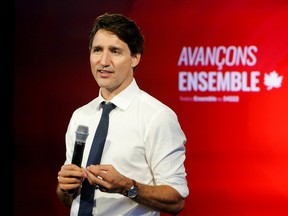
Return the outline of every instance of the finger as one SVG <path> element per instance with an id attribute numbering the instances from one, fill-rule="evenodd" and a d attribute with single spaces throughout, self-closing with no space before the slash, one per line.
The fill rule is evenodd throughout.
<path id="1" fill-rule="evenodd" d="M 103 171 L 110 171 L 112 168 L 112 166 L 107 164 L 102 164 L 100 165 L 96 165 L 99 167 L 97 168 Z"/>
<path id="2" fill-rule="evenodd" d="M 108 192 L 108 189 L 102 186 L 98 185 L 99 190 L 102 192 Z"/>

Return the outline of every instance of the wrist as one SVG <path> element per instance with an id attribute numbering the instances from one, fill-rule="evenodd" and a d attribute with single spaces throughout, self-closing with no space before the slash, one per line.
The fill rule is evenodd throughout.
<path id="1" fill-rule="evenodd" d="M 130 188 L 131 188 L 133 184 L 133 180 L 128 178 L 127 178 L 125 182 L 123 187 L 122 194 L 123 195 L 127 197 L 128 196 L 128 192 Z"/>
<path id="2" fill-rule="evenodd" d="M 136 181 L 133 179 L 131 179 L 132 185 L 131 182 L 128 188 L 126 188 L 126 190 L 125 194 L 128 198 L 132 199 L 138 196 L 139 190 L 139 188 Z"/>

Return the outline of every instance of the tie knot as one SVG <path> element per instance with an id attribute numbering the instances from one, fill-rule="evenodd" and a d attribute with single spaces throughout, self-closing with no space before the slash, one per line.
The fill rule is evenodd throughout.
<path id="1" fill-rule="evenodd" d="M 113 103 L 107 102 L 109 103 L 102 102 L 101 107 L 102 105 L 103 110 L 103 114 L 108 115 L 109 115 L 109 113 L 116 107 Z"/>

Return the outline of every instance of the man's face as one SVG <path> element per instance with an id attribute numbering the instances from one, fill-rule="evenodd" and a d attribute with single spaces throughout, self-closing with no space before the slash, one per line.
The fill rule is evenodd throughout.
<path id="1" fill-rule="evenodd" d="M 133 68 L 139 63 L 140 59 L 140 55 L 131 56 L 130 50 L 127 44 L 121 40 L 114 34 L 105 30 L 101 29 L 97 31 L 94 37 L 90 54 L 90 64 L 92 73 L 96 81 L 101 88 L 102 95 L 106 100 L 110 99 L 117 94 L 127 87 L 133 80 Z"/>

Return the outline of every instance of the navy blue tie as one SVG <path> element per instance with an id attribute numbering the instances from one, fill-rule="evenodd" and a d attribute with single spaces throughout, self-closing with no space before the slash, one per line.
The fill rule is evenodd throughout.
<path id="1" fill-rule="evenodd" d="M 87 166 L 94 164 L 100 164 L 103 149 L 107 134 L 109 123 L 109 113 L 115 108 L 115 104 L 102 102 L 101 106 L 103 107 L 103 110 L 101 118 L 95 134 L 94 138 L 89 155 L 87 163 Z M 80 204 L 78 216 L 92 216 L 94 197 L 95 190 L 95 186 L 90 185 L 88 180 L 86 179 L 85 179 L 82 184 L 80 202 Z"/>

